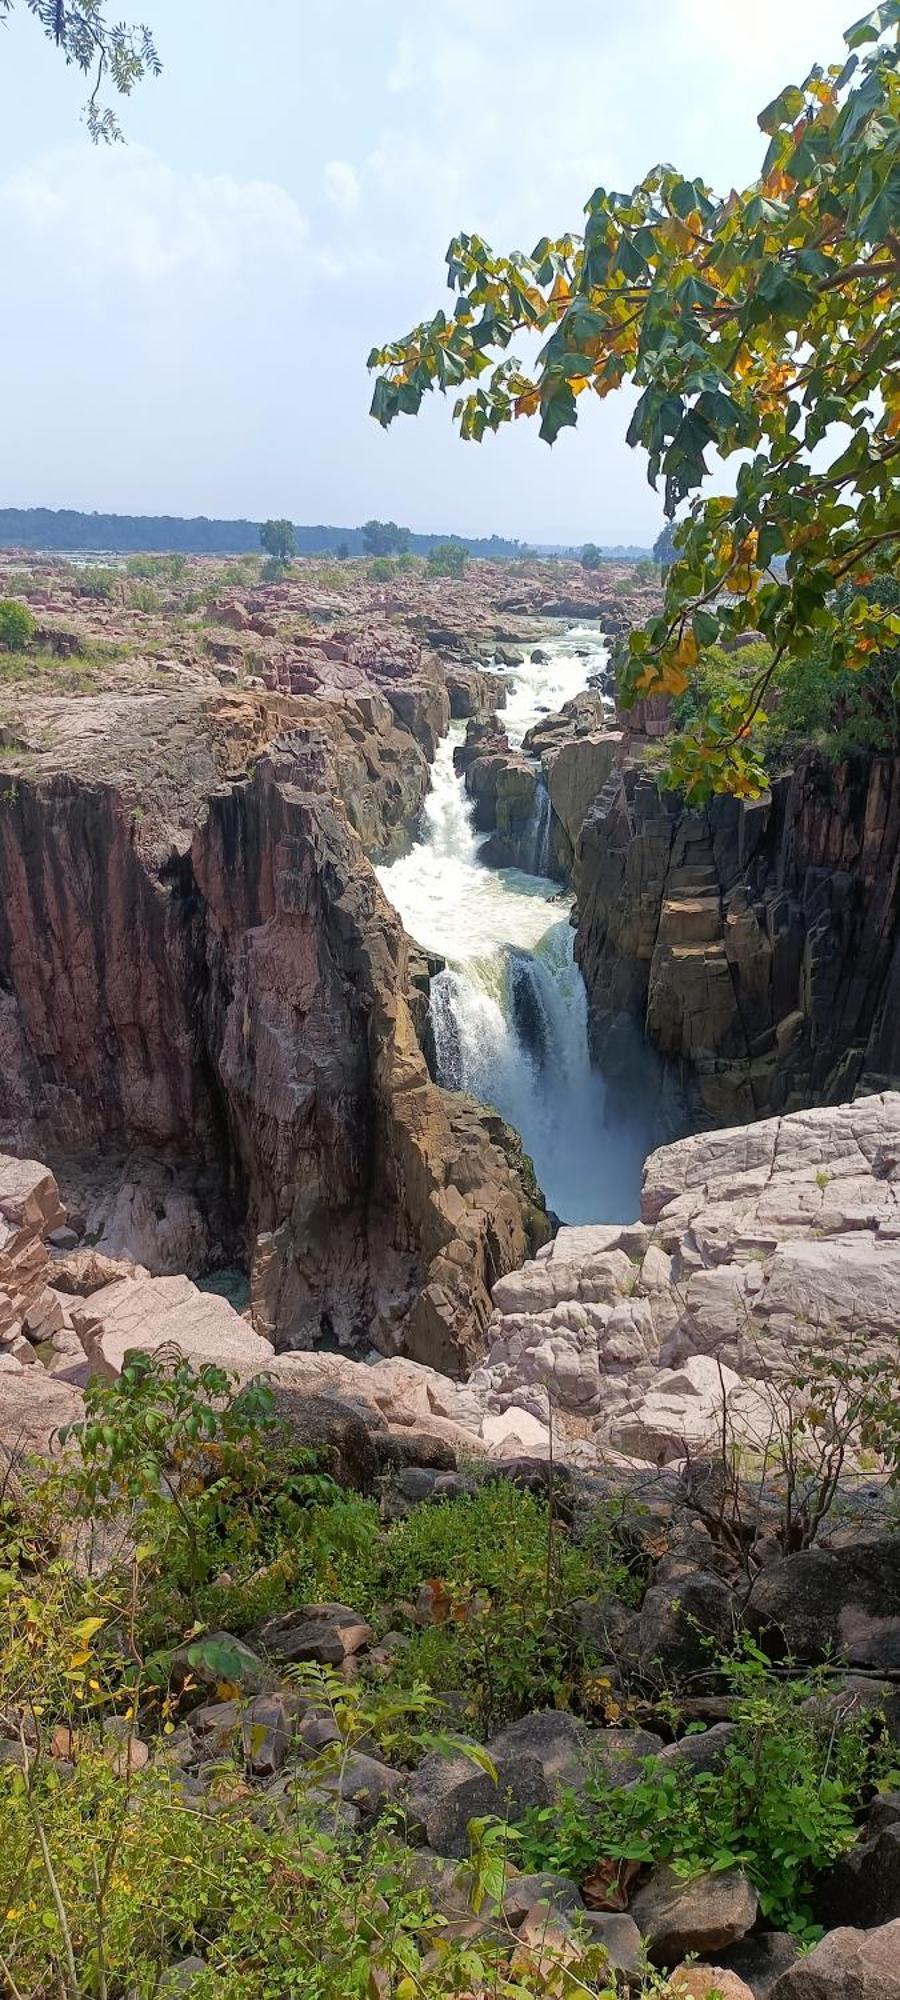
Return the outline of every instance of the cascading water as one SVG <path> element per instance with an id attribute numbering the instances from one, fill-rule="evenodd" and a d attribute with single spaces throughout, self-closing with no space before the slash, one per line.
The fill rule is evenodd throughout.
<path id="1" fill-rule="evenodd" d="M 550 1207 L 568 1222 L 629 1220 L 637 1213 L 640 1174 L 645 1148 L 639 1130 L 607 1122 L 605 1084 L 588 1056 L 586 992 L 573 956 L 573 930 L 560 908 L 559 887 L 546 877 L 550 835 L 550 799 L 542 780 L 537 792 L 531 851 L 535 873 L 484 867 L 478 857 L 485 837 L 475 833 L 464 785 L 453 769 L 453 750 L 464 734 L 464 725 L 454 725 L 436 752 L 421 838 L 406 856 L 377 872 L 412 938 L 446 958 L 448 968 L 432 981 L 430 1017 L 439 1079 L 446 1087 L 465 1090 L 492 1105 L 520 1133 Z M 582 690 L 592 669 L 603 663 L 607 653 L 590 629 L 578 628 L 543 644 L 541 661 L 528 660 L 517 672 L 502 718 L 511 742 L 517 745 L 536 720 Z"/>

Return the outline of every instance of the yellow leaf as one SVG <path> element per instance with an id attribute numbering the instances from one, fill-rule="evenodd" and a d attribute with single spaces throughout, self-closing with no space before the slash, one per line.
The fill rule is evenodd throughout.
<path id="1" fill-rule="evenodd" d="M 89 1641 L 98 1632 L 102 1629 L 106 1621 L 101 1617 L 93 1616 L 85 1619 L 72 1627 L 72 1632 L 75 1638 L 79 1639 L 83 1642 Z"/>
<path id="2" fill-rule="evenodd" d="M 696 637 L 691 627 L 686 627 L 682 635 L 672 659 L 672 665 L 677 668 L 691 668 L 697 665 L 699 658 L 699 649 Z"/>
<path id="3" fill-rule="evenodd" d="M 90 1648 L 71 1655 L 68 1665 L 70 1670 L 74 1670 L 83 1666 L 91 1659 Z"/>

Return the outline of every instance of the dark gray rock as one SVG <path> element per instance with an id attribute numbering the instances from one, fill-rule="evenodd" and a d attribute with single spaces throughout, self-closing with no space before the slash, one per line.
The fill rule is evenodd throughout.
<path id="1" fill-rule="evenodd" d="M 367 1646 L 373 1635 L 372 1629 L 356 1610 L 339 1602 L 307 1605 L 269 1617 L 257 1630 L 255 1636 L 261 1646 L 280 1660 L 293 1663 L 307 1662 L 322 1665 L 341 1665 L 345 1659 Z"/>
<path id="2" fill-rule="evenodd" d="M 747 1607 L 747 1623 L 773 1656 L 791 1655 L 805 1661 L 818 1661 L 830 1656 L 883 1673 L 900 1671 L 900 1535 L 858 1542 L 842 1549 L 812 1549 L 789 1556 L 765 1569 L 754 1582 Z"/>
<path id="3" fill-rule="evenodd" d="M 510 1754 L 497 1761 L 497 1782 L 461 1753 L 450 1758 L 434 1752 L 426 1757 L 408 1782 L 405 1805 L 408 1838 L 426 1843 L 439 1853 L 458 1859 L 469 1855 L 468 1825 L 473 1818 L 490 1816 L 519 1818 L 531 1807 L 549 1804 L 550 1789 L 538 1758 L 523 1754 Z"/>
<path id="4" fill-rule="evenodd" d="M 601 1944 L 606 1952 L 611 1967 L 626 1974 L 639 1974 L 643 1968 L 644 1956 L 641 1934 L 633 1918 L 625 1913 L 611 1913 L 595 1911 L 585 1911 L 580 1918 L 591 1934 L 592 1941 Z"/>
<path id="5" fill-rule="evenodd" d="M 545 1905 L 548 1912 L 568 1914 L 575 1910 L 582 1911 L 584 1906 L 577 1884 L 568 1877 L 548 1872 L 543 1874 L 520 1874 L 511 1879 L 502 1900 L 502 1914 L 512 1928 L 517 1928 L 533 1908 L 540 1904 Z"/>
<path id="6" fill-rule="evenodd" d="M 746 1982 L 757 2000 L 770 2000 L 776 1983 L 782 1974 L 794 1964 L 800 1953 L 801 1948 L 797 1939 L 788 1933 L 774 1932 L 750 1933 L 736 1944 L 719 1953 L 718 1960 L 723 1967 L 732 1971 Z"/>
<path id="7" fill-rule="evenodd" d="M 663 1749 L 662 1738 L 648 1731 L 624 1728 L 591 1728 L 566 1711 L 538 1711 L 511 1724 L 491 1740 L 488 1750 L 496 1760 L 522 1755 L 533 1757 L 539 1764 L 552 1795 L 566 1789 L 581 1790 L 593 1775 L 615 1784 L 630 1784 L 642 1775 L 643 1760 L 656 1755 Z"/>
<path id="8" fill-rule="evenodd" d="M 687 1735 L 664 1747 L 660 1754 L 660 1761 L 667 1765 L 675 1764 L 696 1774 L 714 1773 L 722 1769 L 728 1749 L 736 1733 L 736 1724 L 724 1721 L 708 1729 Z"/>
<path id="9" fill-rule="evenodd" d="M 676 1966 L 691 1953 L 705 1959 L 743 1938 L 757 1920 L 757 1895 L 743 1871 L 735 1869 L 683 1879 L 666 1866 L 655 1869 L 647 1883 L 633 1897 L 629 1912 L 646 1940 L 649 1955 L 655 1965 L 667 1968 Z"/>
<path id="10" fill-rule="evenodd" d="M 456 1471 L 457 1462 L 455 1450 L 447 1440 L 430 1434 L 404 1430 L 400 1432 L 377 1432 L 373 1438 L 379 1469 L 382 1473 L 410 1468 L 421 1468 L 436 1473 Z"/>
<path id="11" fill-rule="evenodd" d="M 263 1695 L 257 1697 L 243 1715 L 241 1723 L 243 1751 L 246 1765 L 255 1776 L 264 1777 L 274 1775 L 284 1763 L 291 1743 L 293 1719 L 289 1702 L 281 1695 Z"/>
<path id="12" fill-rule="evenodd" d="M 330 1396 L 311 1396 L 282 1378 L 273 1382 L 279 1422 L 301 1448 L 311 1450 L 340 1485 L 367 1495 L 374 1491 L 379 1469 L 376 1434 L 353 1406 Z"/>
<path id="13" fill-rule="evenodd" d="M 696 1680 L 712 1673 L 717 1650 L 725 1648 L 732 1642 L 737 1620 L 737 1605 L 733 1590 L 714 1573 L 700 1571 L 686 1576 L 675 1583 L 653 1585 L 645 1594 L 638 1627 L 638 1646 L 641 1668 L 647 1676 Z"/>
<path id="14" fill-rule="evenodd" d="M 833 1865 L 818 1887 L 816 1909 L 819 1920 L 831 1927 L 851 1924 L 862 1929 L 884 1925 L 900 1918 L 900 1818 L 880 1824 L 869 1839 L 860 1842 Z"/>
<path id="15" fill-rule="evenodd" d="M 403 1782 L 403 1774 L 378 1759 L 353 1751 L 343 1761 L 340 1767 L 330 1774 L 316 1775 L 316 1789 L 321 1793 L 338 1797 L 358 1810 L 364 1819 L 374 1818 L 384 1805 L 395 1798 Z"/>

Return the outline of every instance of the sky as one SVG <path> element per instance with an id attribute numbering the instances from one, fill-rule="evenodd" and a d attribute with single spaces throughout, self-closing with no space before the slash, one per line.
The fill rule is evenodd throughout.
<path id="1" fill-rule="evenodd" d="M 440 397 L 384 432 L 369 419 L 368 352 L 448 302 L 443 255 L 459 229 L 480 232 L 497 250 L 530 250 L 541 235 L 577 229 L 594 186 L 628 188 L 661 159 L 723 191 L 755 178 L 765 145 L 755 115 L 785 84 L 842 55 L 842 31 L 862 9 L 862 0 L 608 0 L 562 8 L 537 0 L 421 0 L 402 9 L 348 0 L 111 0 L 112 18 L 145 18 L 153 29 L 165 71 L 116 105 L 127 144 L 93 148 L 79 117 L 85 91 L 20 3 L 0 33 L 0 229 L 6 282 L 0 320 L 0 504 L 356 524 L 375 514 L 420 530 L 506 535 L 532 543 L 650 543 L 662 524 L 661 501 L 647 484 L 644 459 L 626 446 L 628 393 L 594 404 L 550 450 L 524 421 L 479 446 L 461 443 Z"/>

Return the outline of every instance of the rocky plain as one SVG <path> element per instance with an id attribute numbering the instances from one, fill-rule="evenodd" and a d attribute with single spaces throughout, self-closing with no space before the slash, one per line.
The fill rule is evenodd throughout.
<path id="1" fill-rule="evenodd" d="M 288 1595 L 238 1619 L 229 1582 L 211 1579 L 204 1619 L 227 1649 L 228 1671 L 197 1674 L 173 1709 L 175 1759 L 132 1703 L 125 1772 L 172 1767 L 192 1814 L 220 1811 L 219 1756 L 256 1825 L 281 1812 L 289 1781 L 365 1850 L 389 1808 L 403 1886 L 458 1948 L 494 1950 L 510 1985 L 489 1987 L 454 1962 L 452 1992 L 721 1994 L 723 2000 L 895 2000 L 900 1991 L 900 1545 L 896 1533 L 900 1284 L 900 766 L 887 756 L 803 754 L 762 799 L 689 811 L 655 780 L 652 751 L 669 724 L 659 704 L 620 714 L 611 670 L 512 748 L 502 719 L 508 676 L 565 624 L 592 622 L 612 639 L 646 616 L 656 592 L 624 566 L 472 563 L 453 581 L 413 563 L 378 581 L 364 564 L 296 562 L 280 580 L 199 559 L 151 589 L 118 572 L 10 557 L 0 561 L 0 596 L 22 596 L 36 623 L 29 648 L 0 658 L 0 1441 L 14 1483 L 31 1461 L 66 1468 L 78 1428 L 125 1379 L 134 1352 L 270 1386 L 274 1429 L 312 1454 L 388 1549 L 429 1537 L 512 1494 L 510 1562 L 537 1523 L 579 1582 L 544 1607 L 535 1672 L 495 1695 L 490 1644 L 459 1681 L 443 1657 L 429 1686 L 448 1698 L 449 1748 L 396 1743 L 368 1710 L 351 1736 L 332 1679 L 375 1688 L 427 1645 L 507 1616 L 502 1587 L 471 1555 L 451 1583 L 429 1566 L 359 1585 L 345 1549 L 302 1577 L 332 1595 Z M 526 866 L 540 788 L 549 796 L 545 865 L 571 903 L 592 1045 L 610 1093 L 648 1102 L 664 1142 L 646 1160 L 637 1216 L 574 1226 L 550 1213 L 516 1133 L 490 1108 L 439 1084 L 428 1039 L 428 991 L 441 963 L 407 936 L 374 871 L 411 841 L 449 721 L 467 725 L 456 752 L 489 867 Z M 758 1727 L 736 1659 L 792 1687 L 821 1800 L 845 1738 L 860 1769 L 842 1824 L 809 1853 L 793 1911 L 738 1839 L 716 1856 L 574 1840 L 572 1798 L 614 1817 L 627 1791 L 654 1818 L 640 1786 L 726 1784 Z M 270 1991 L 227 1986 L 201 1927 L 168 1938 L 154 1991 Z M 519 1829 L 503 1864 L 472 1896 L 473 1831 L 494 1821 Z M 28 1774 L 36 1752 L 18 1700 L 3 1707 L 1 1761 Z M 50 1760 L 77 1771 L 72 1722 Z M 409 1994 L 393 1961 L 370 1991 Z M 769 1693 L 768 1735 L 795 1725 Z M 124 1738 L 108 1728 L 107 1771 Z"/>

